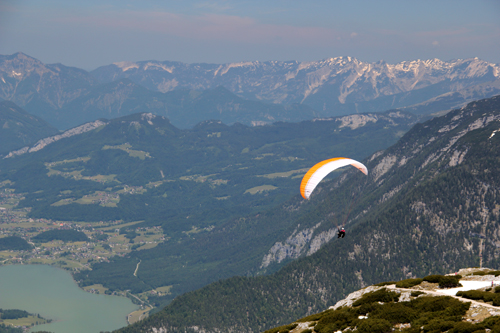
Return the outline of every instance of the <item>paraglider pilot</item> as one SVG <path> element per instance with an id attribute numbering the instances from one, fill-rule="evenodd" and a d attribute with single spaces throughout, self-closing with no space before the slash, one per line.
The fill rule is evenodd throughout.
<path id="1" fill-rule="evenodd" d="M 345 230 L 343 227 L 340 229 L 338 229 L 338 238 L 344 238 L 345 234 Z"/>

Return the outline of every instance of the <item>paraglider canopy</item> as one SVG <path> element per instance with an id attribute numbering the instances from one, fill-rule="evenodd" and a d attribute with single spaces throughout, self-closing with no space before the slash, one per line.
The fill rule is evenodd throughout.
<path id="1" fill-rule="evenodd" d="M 305 175 L 302 180 L 300 187 L 301 194 L 305 199 L 309 199 L 311 194 L 322 179 L 326 177 L 328 174 L 337 169 L 348 165 L 352 165 L 358 169 L 366 175 L 368 175 L 368 171 L 366 167 L 361 163 L 355 160 L 343 157 L 339 157 L 322 161 L 313 166 Z"/>

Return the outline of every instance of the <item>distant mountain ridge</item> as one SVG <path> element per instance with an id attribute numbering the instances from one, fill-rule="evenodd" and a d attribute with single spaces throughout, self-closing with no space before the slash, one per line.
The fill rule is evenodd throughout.
<path id="1" fill-rule="evenodd" d="M 295 103 L 306 104 L 329 116 L 360 112 L 372 112 L 404 107 L 422 102 L 446 93 L 456 91 L 479 84 L 498 80 L 500 76 L 500 66 L 476 58 L 446 62 L 438 59 L 407 61 L 396 64 L 389 64 L 385 62 L 367 63 L 351 57 L 337 57 L 312 62 L 282 61 L 229 63 L 220 65 L 212 64 L 186 64 L 178 62 L 158 61 L 123 62 L 101 67 L 91 72 L 100 82 L 109 82 L 125 77 L 152 90 L 165 92 L 181 88 L 200 90 L 213 88 L 220 85 L 245 98 L 286 104 Z M 376 101 L 375 106 L 364 105 Z"/>
<path id="2" fill-rule="evenodd" d="M 63 118 L 76 118 L 74 123 L 63 122 L 56 127 L 63 128 L 80 125 L 77 121 L 91 121 L 103 117 L 118 116 L 138 112 L 153 112 L 173 119 L 187 113 L 197 119 L 205 120 L 218 115 L 231 115 L 224 122 L 241 122 L 247 124 L 270 123 L 274 121 L 296 121 L 321 116 L 334 116 L 408 108 L 413 113 L 424 114 L 457 108 L 475 99 L 485 98 L 500 94 L 500 66 L 475 58 L 445 62 L 438 59 L 407 61 L 396 64 L 388 64 L 384 62 L 367 63 L 351 57 L 339 57 L 310 62 L 285 61 L 249 62 L 222 64 L 185 64 L 180 62 L 158 61 L 122 62 L 101 67 L 89 72 L 60 64 L 46 65 L 38 60 L 21 53 L 0 57 L 0 98 L 13 101 L 31 113 L 54 123 Z M 219 102 L 215 109 L 207 111 L 193 104 L 197 96 L 208 91 L 219 92 Z M 117 89 L 118 83 L 127 78 L 136 85 L 146 89 L 139 98 L 124 87 Z M 218 87 L 223 87 L 239 98 L 238 105 L 247 104 L 243 109 L 234 104 L 235 97 L 218 91 Z M 172 122 L 178 126 L 185 126 L 185 119 Z M 286 109 L 272 109 L 271 105 L 277 104 Z M 161 97 L 160 93 L 176 93 L 167 97 Z M 109 90 L 113 81 L 115 86 L 113 94 Z M 264 113 L 258 109 L 268 109 Z M 177 94 L 178 90 L 186 93 Z"/>
<path id="3" fill-rule="evenodd" d="M 246 100 L 230 92 L 222 86 L 202 91 L 184 90 L 179 90 L 163 93 L 149 90 L 127 78 L 93 87 L 88 94 L 81 96 L 70 102 L 61 109 L 46 115 L 51 123 L 57 124 L 59 128 L 68 128 L 103 117 L 110 119 L 140 112 L 146 112 L 167 117 L 176 127 L 185 128 L 191 128 L 204 120 L 219 120 L 228 125 L 238 122 L 247 125 L 258 125 L 267 124 L 277 121 L 295 122 L 312 119 L 322 115 L 306 105 L 295 104 L 286 106 L 256 101 Z"/>

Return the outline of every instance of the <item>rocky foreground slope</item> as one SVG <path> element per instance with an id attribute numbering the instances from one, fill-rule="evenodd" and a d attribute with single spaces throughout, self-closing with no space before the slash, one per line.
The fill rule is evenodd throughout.
<path id="1" fill-rule="evenodd" d="M 446 276 L 440 275 L 432 275 L 422 278 L 416 278 L 393 282 L 378 283 L 349 294 L 345 299 L 339 301 L 326 311 L 308 316 L 292 323 L 265 331 L 265 333 L 320 333 L 333 332 L 337 333 L 350 332 L 391 332 L 395 331 L 410 332 L 500 332 L 500 271 L 488 269 L 467 268 Z"/>

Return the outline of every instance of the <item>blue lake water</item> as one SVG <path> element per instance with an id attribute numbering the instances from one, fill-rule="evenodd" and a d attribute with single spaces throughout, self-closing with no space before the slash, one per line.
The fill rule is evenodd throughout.
<path id="1" fill-rule="evenodd" d="M 69 273 L 61 269 L 46 265 L 9 265 L 0 267 L 0 309 L 19 309 L 40 315 L 45 318 L 54 320 L 49 324 L 34 326 L 31 331 L 39 331 L 43 330 L 58 333 L 97 333 L 103 331 L 111 331 L 127 325 L 126 315 L 138 308 L 128 298 L 115 296 L 91 294 L 80 289 Z"/>

